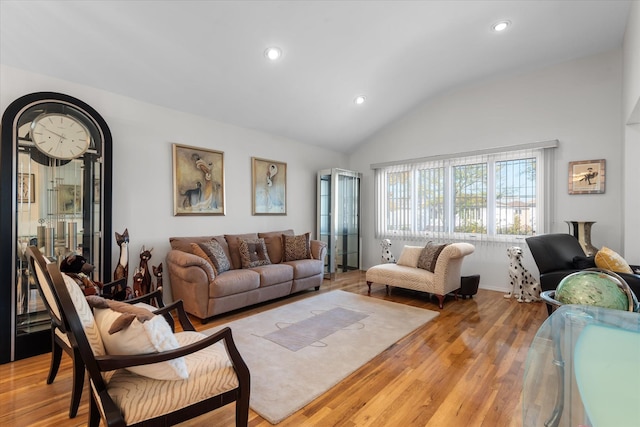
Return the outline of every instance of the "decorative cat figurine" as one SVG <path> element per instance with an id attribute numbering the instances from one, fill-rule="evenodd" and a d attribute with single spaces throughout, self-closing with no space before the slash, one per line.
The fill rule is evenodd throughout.
<path id="1" fill-rule="evenodd" d="M 156 278 L 156 283 L 154 291 L 155 290 L 162 290 L 163 282 L 162 276 L 163 274 L 163 264 L 161 263 L 156 267 L 157 266 L 152 266 L 153 274 Z"/>
<path id="2" fill-rule="evenodd" d="M 116 243 L 120 248 L 120 254 L 119 261 L 115 269 L 114 274 L 114 280 L 125 279 L 125 288 L 128 280 L 128 257 L 129 253 L 128 250 L 129 238 L 128 229 L 125 229 L 122 234 L 115 232 Z"/>
<path id="3" fill-rule="evenodd" d="M 143 273 L 139 268 L 135 268 L 133 278 L 133 297 L 138 297 L 146 294 L 146 292 L 143 292 L 142 287 L 143 277 Z"/>
<path id="4" fill-rule="evenodd" d="M 141 295 L 144 295 L 150 292 L 152 284 L 151 275 L 148 266 L 148 261 L 151 259 L 153 248 L 146 250 L 143 244 L 140 254 L 140 262 L 139 269 L 142 276 L 142 280 L 140 284 Z"/>

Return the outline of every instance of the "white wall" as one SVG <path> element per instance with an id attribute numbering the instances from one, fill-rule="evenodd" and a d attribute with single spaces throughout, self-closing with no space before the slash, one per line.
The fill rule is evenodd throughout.
<path id="1" fill-rule="evenodd" d="M 614 50 L 597 55 L 552 66 L 522 75 L 501 78 L 458 89 L 427 102 L 361 145 L 350 157 L 349 168 L 363 172 L 363 261 L 364 269 L 379 262 L 380 248 L 374 236 L 373 209 L 373 172 L 370 168 L 371 164 L 547 140 L 558 139 L 560 145 L 556 153 L 554 212 L 551 224 L 552 232 L 568 232 L 565 220 L 592 220 L 598 222 L 593 226 L 592 241 L 595 246 L 606 246 L 622 252 L 622 132 L 620 123 L 622 101 L 621 96 L 622 50 Z M 481 287 L 491 289 L 506 289 L 508 275 L 507 244 L 477 245 L 476 252 L 463 262 L 463 274 L 481 273 Z M 606 158 L 606 193 L 599 195 L 568 195 L 568 161 Z M 537 274 L 537 270 L 526 245 L 523 241 L 520 245 L 525 249 L 525 265 Z M 393 242 L 394 255 L 398 258 L 404 242 Z"/>
<path id="2" fill-rule="evenodd" d="M 627 261 L 636 265 L 640 265 L 640 229 L 639 225 L 640 197 L 638 190 L 638 184 L 640 184 L 640 169 L 637 164 L 640 157 L 640 2 L 635 1 L 632 5 L 627 24 L 624 41 L 623 80 L 623 103 L 624 141 L 624 157 L 625 161 L 624 168 L 625 185 L 624 190 L 625 198 L 624 215 L 624 251 Z"/>
<path id="3" fill-rule="evenodd" d="M 291 228 L 298 233 L 310 232 L 315 236 L 316 172 L 321 169 L 346 166 L 345 156 L 335 152 L 238 127 L 152 105 L 119 95 L 5 66 L 0 66 L 0 110 L 4 111 L 10 103 L 19 97 L 36 91 L 52 91 L 64 93 L 78 98 L 95 108 L 107 122 L 113 135 L 113 230 L 121 232 L 127 227 L 130 235 L 130 275 L 139 262 L 138 254 L 142 245 L 154 248 L 151 266 L 163 262 L 170 247 L 168 237 L 174 236 L 207 235 L 269 231 Z M 172 142 L 224 151 L 226 210 L 226 216 L 173 216 L 172 185 Z M 287 162 L 287 216 L 251 216 L 251 156 Z M 113 243 L 113 271 L 118 255 L 114 237 L 109 235 Z"/>

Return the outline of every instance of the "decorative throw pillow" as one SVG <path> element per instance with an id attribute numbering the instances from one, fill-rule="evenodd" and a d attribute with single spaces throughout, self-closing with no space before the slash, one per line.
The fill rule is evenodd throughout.
<path id="1" fill-rule="evenodd" d="M 288 235 L 292 236 L 296 233 L 291 229 L 286 230 L 270 232 L 264 232 L 258 233 L 258 238 L 264 238 L 266 247 L 269 258 L 272 264 L 279 264 L 283 259 L 283 242 L 282 235 Z"/>
<path id="2" fill-rule="evenodd" d="M 245 234 L 225 234 L 225 240 L 227 244 L 228 250 L 228 256 L 230 263 L 230 268 L 235 269 L 242 269 L 242 264 L 241 259 L 239 251 L 239 246 L 240 240 L 245 239 L 256 239 L 259 237 L 257 233 L 247 233 Z"/>
<path id="3" fill-rule="evenodd" d="M 294 236 L 283 235 L 284 249 L 284 254 L 283 259 L 285 262 L 311 258 L 310 245 L 310 233 L 304 233 L 306 234 Z"/>
<path id="4" fill-rule="evenodd" d="M 406 266 L 416 268 L 418 263 L 419 258 L 422 251 L 423 247 L 419 246 L 411 246 L 405 245 L 397 262 L 397 265 Z"/>
<path id="5" fill-rule="evenodd" d="M 201 243 L 198 244 L 203 251 L 205 252 L 212 263 L 214 267 L 216 274 L 220 274 L 231 269 L 231 264 L 219 242 L 215 240 L 212 240 L 207 242 Z"/>
<path id="6" fill-rule="evenodd" d="M 619 254 L 607 247 L 603 247 L 595 254 L 595 262 L 597 267 L 615 272 L 622 273 L 626 273 L 633 274 L 632 270 L 625 260 Z"/>
<path id="7" fill-rule="evenodd" d="M 133 355 L 162 352 L 179 348 L 179 344 L 164 316 L 156 315 L 149 320 L 142 323 L 135 317 L 130 325 L 116 333 L 110 334 L 109 331 L 114 323 L 118 321 L 122 314 L 109 308 L 103 309 L 96 308 L 93 313 L 108 355 Z M 125 368 L 139 375 L 159 380 L 180 380 L 188 378 L 188 371 L 185 359 L 181 357 L 168 361 Z"/>
<path id="8" fill-rule="evenodd" d="M 424 269 L 434 273 L 438 257 L 447 244 L 437 245 L 430 241 L 425 246 L 421 251 L 420 256 L 418 260 L 417 267 L 423 269 Z"/>
<path id="9" fill-rule="evenodd" d="M 242 264 L 242 268 L 251 268 L 263 265 L 267 265 L 271 264 L 267 251 L 265 241 L 262 237 L 257 239 L 241 239 L 239 243 L 239 251 Z"/>
<path id="10" fill-rule="evenodd" d="M 207 261 L 214 271 L 214 274 L 218 275 L 217 274 L 217 273 L 215 265 L 207 253 L 196 243 L 191 243 L 192 253 L 202 258 Z"/>

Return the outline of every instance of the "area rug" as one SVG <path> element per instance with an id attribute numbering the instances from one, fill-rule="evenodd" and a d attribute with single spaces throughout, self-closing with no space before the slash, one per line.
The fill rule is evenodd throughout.
<path id="1" fill-rule="evenodd" d="M 205 333 L 212 333 L 226 326 L 230 327 L 237 346 L 251 373 L 251 386 L 250 407 L 261 416 L 271 423 L 276 424 L 305 406 L 400 339 L 437 316 L 437 312 L 386 301 L 342 291 L 332 291 L 298 301 L 264 312 L 206 330 Z"/>

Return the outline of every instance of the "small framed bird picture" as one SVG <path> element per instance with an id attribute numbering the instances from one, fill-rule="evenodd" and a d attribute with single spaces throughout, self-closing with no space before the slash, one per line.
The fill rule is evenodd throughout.
<path id="1" fill-rule="evenodd" d="M 605 192 L 605 159 L 591 160 L 569 162 L 569 194 L 599 194 Z"/>

